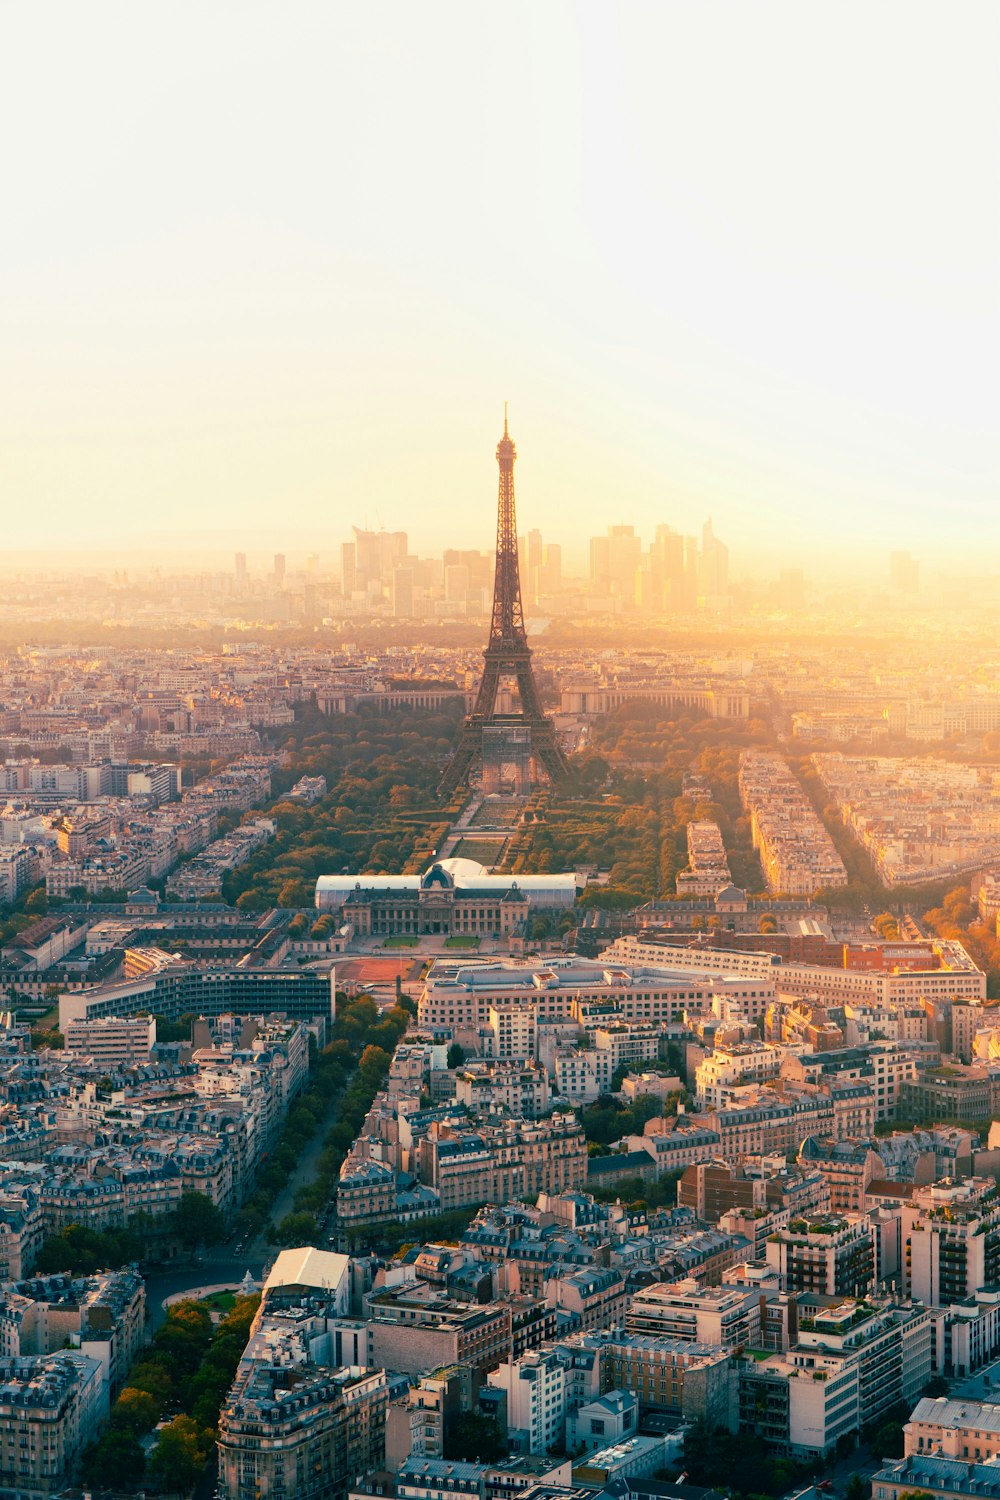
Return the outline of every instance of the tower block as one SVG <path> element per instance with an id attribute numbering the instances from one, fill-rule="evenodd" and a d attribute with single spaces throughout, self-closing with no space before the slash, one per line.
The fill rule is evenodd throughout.
<path id="1" fill-rule="evenodd" d="M 473 711 L 465 718 L 459 743 L 438 788 L 445 795 L 467 779 L 475 765 L 481 765 L 484 791 L 498 791 L 505 776 L 513 779 L 516 793 L 526 792 L 543 771 L 556 784 L 568 776 L 568 765 L 551 721 L 543 712 L 533 672 L 524 624 L 520 583 L 513 471 L 517 452 L 509 433 L 505 406 L 504 432 L 496 451 L 499 468 L 499 488 L 495 579 L 490 634 L 484 654 L 484 669 Z M 512 679 L 520 702 L 520 713 L 498 713 L 498 692 L 503 681 Z"/>

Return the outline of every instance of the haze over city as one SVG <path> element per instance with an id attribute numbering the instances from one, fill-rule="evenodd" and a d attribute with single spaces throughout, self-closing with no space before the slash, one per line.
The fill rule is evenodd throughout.
<path id="1" fill-rule="evenodd" d="M 5 226 L 0 244 L 2 482 L 9 551 L 168 552 L 190 560 L 244 548 L 309 553 L 335 549 L 348 522 L 409 531 L 419 552 L 491 545 L 491 455 L 504 398 L 512 403 L 523 515 L 583 563 L 581 538 L 616 522 L 694 532 L 710 514 L 744 568 L 823 555 L 841 561 L 906 544 L 934 563 L 976 538 L 976 568 L 996 566 L 998 208 L 991 184 L 999 145 L 992 77 L 1000 26 L 994 6 L 851 5 L 832 12 L 798 5 L 300 5 L 226 4 L 157 8 L 110 3 L 3 9 Z"/>
<path id="2" fill-rule="evenodd" d="M 0 1500 L 1000 1500 L 1000 534 L 997 522 L 998 8 L 803 3 L 317 0 L 0 5 L 0 490 Z"/>

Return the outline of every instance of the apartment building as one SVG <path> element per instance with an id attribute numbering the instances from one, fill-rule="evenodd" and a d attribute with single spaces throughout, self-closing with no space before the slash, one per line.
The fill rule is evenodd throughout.
<path id="1" fill-rule="evenodd" d="M 417 1376 L 446 1365 L 459 1364 L 473 1369 L 480 1382 L 510 1351 L 512 1332 L 512 1310 L 509 1304 L 490 1303 L 484 1304 L 458 1302 L 441 1293 L 430 1297 L 412 1293 L 392 1291 L 373 1295 L 369 1300 L 370 1314 L 368 1341 L 370 1364 Z"/>
<path id="2" fill-rule="evenodd" d="M 846 885 L 847 873 L 838 852 L 802 788 L 780 755 L 766 750 L 746 750 L 741 757 L 739 779 L 741 799 L 750 819 L 753 844 L 759 855 L 768 889 L 775 894 L 811 896 L 818 888 Z"/>
<path id="3" fill-rule="evenodd" d="M 934 1323 L 935 1350 L 934 1357 L 937 1371 L 947 1376 L 967 1377 L 994 1360 L 1000 1352 L 1000 1290 L 980 1287 L 961 1300 L 941 1309 Z"/>
<path id="4" fill-rule="evenodd" d="M 718 1154 L 728 1161 L 737 1162 L 748 1156 L 778 1153 L 786 1155 L 795 1153 L 803 1140 L 810 1134 L 838 1135 L 839 1127 L 834 1096 L 827 1091 L 807 1087 L 799 1091 L 776 1092 L 769 1090 L 757 1090 L 746 1101 L 690 1118 L 700 1124 L 717 1132 L 720 1140 Z M 848 1117 L 852 1124 L 854 1113 L 851 1109 Z"/>
<path id="5" fill-rule="evenodd" d="M 874 1422 L 901 1404 L 914 1403 L 929 1380 L 933 1369 L 932 1313 L 920 1303 L 883 1303 L 849 1298 L 832 1307 L 807 1297 L 799 1299 L 796 1353 L 812 1350 L 838 1354 L 857 1362 L 859 1370 L 859 1414 L 862 1425 Z"/>
<path id="6" fill-rule="evenodd" d="M 931 1500 L 965 1500 L 973 1495 L 979 1500 L 1000 1500 L 1000 1468 L 992 1462 L 976 1462 L 940 1457 L 935 1454 L 905 1456 L 902 1460 L 886 1460 L 881 1468 L 872 1476 L 872 1500 L 898 1500 L 915 1495 L 927 1496 Z"/>
<path id="7" fill-rule="evenodd" d="M 363 1159 L 348 1157 L 342 1165 L 336 1192 L 336 1209 L 338 1224 L 344 1227 L 389 1220 L 395 1216 L 397 1203 L 397 1183 L 395 1171 L 386 1164 L 369 1158 Z"/>
<path id="8" fill-rule="evenodd" d="M 831 1210 L 835 1213 L 863 1213 L 866 1208 L 866 1196 L 872 1181 L 886 1177 L 885 1166 L 882 1160 L 871 1148 L 866 1140 L 818 1138 L 810 1135 L 800 1146 L 797 1159 L 803 1165 L 821 1174 L 826 1182 L 829 1190 Z"/>
<path id="9" fill-rule="evenodd" d="M 1000 1191 L 994 1178 L 970 1178 L 958 1182 L 946 1180 L 916 1187 L 909 1203 L 902 1208 L 906 1278 L 911 1296 L 930 1306 L 945 1306 L 959 1302 L 984 1287 L 1000 1284 Z"/>
<path id="10" fill-rule="evenodd" d="M 587 1162 L 586 1139 L 575 1115 L 563 1113 L 544 1120 L 524 1120 L 517 1125 L 484 1123 L 474 1130 L 436 1127 L 417 1144 L 417 1169 L 420 1180 L 439 1194 L 442 1210 L 477 1203 L 505 1203 L 544 1192 L 555 1195 L 581 1187 L 586 1180 Z"/>
<path id="11" fill-rule="evenodd" d="M 766 1248 L 767 1263 L 779 1273 L 783 1290 L 816 1293 L 836 1297 L 861 1296 L 869 1290 L 874 1272 L 874 1252 L 869 1224 L 866 1216 L 829 1216 L 795 1221 L 769 1238 Z"/>
<path id="12" fill-rule="evenodd" d="M 720 1348 L 687 1340 L 635 1334 L 621 1328 L 582 1334 L 563 1342 L 560 1347 L 594 1355 L 599 1360 L 602 1391 L 629 1390 L 638 1398 L 640 1405 L 654 1410 L 682 1413 L 693 1420 L 703 1419 L 726 1428 L 729 1424 L 730 1396 L 729 1353 Z"/>
<path id="13" fill-rule="evenodd" d="M 993 1064 L 967 1066 L 958 1063 L 927 1069 L 917 1077 L 900 1082 L 898 1098 L 898 1113 L 903 1118 L 918 1124 L 975 1124 L 992 1119 L 1000 1110 L 1000 1067 Z"/>
<path id="14" fill-rule="evenodd" d="M 145 1340 L 145 1283 L 135 1272 L 123 1271 L 76 1278 L 65 1275 L 51 1275 L 15 1282 L 0 1293 L 0 1356 L 9 1357 L 52 1354 L 71 1344 L 100 1365 L 112 1399 L 117 1395 Z"/>
<path id="15" fill-rule="evenodd" d="M 747 1083 L 761 1084 L 779 1075 L 784 1054 L 781 1050 L 762 1042 L 747 1041 L 719 1044 L 696 1068 L 696 1096 L 699 1107 L 720 1107 L 732 1102 L 733 1090 Z"/>
<path id="16" fill-rule="evenodd" d="M 700 820 L 687 823 L 688 866 L 676 876 L 677 896 L 713 896 L 730 884 L 731 875 L 720 828 L 714 821 Z"/>
<path id="17" fill-rule="evenodd" d="M 101 1363 L 80 1351 L 63 1351 L 39 1356 L 9 1356 L 0 1358 L 0 1489 L 37 1499 L 65 1489 L 73 1480 L 84 1448 L 108 1421 L 109 1391 Z"/>
<path id="18" fill-rule="evenodd" d="M 588 1330 L 616 1326 L 624 1315 L 626 1304 L 625 1282 L 620 1269 L 595 1266 L 574 1269 L 556 1266 L 545 1280 L 545 1296 L 548 1303 L 566 1316 L 574 1329 Z"/>
<path id="19" fill-rule="evenodd" d="M 565 1363 L 556 1350 L 533 1351 L 512 1362 L 506 1361 L 487 1375 L 487 1385 L 505 1394 L 508 1437 L 513 1452 L 543 1454 L 564 1447 L 566 1427 L 566 1394 Z"/>
<path id="20" fill-rule="evenodd" d="M 17 1280 L 31 1272 L 47 1231 L 39 1200 L 38 1184 L 34 1186 L 23 1185 L 0 1188 L 0 1281 Z"/>
<path id="21" fill-rule="evenodd" d="M 760 1346 L 762 1297 L 758 1290 L 728 1285 L 704 1286 L 691 1277 L 672 1283 L 656 1282 L 635 1292 L 625 1317 L 625 1327 L 631 1333 L 685 1341 L 726 1349 Z"/>
<path id="22" fill-rule="evenodd" d="M 312 1368 L 299 1364 L 252 1360 L 242 1366 L 220 1414 L 218 1438 L 219 1473 L 218 1484 L 221 1500 L 284 1500 L 291 1495 L 303 1500 L 345 1500 L 349 1486 L 361 1474 L 385 1466 L 385 1424 L 390 1386 L 386 1371 L 354 1368 Z"/>
<path id="23" fill-rule="evenodd" d="M 68 1024 L 64 1038 L 65 1049 L 76 1056 L 89 1058 L 99 1067 L 129 1067 L 148 1063 L 151 1051 L 156 1039 L 156 1021 L 152 1015 L 127 1017 L 103 1017 L 99 1019 L 75 1019 Z"/>

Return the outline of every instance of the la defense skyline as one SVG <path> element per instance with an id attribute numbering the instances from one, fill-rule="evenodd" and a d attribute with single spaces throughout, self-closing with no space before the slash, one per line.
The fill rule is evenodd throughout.
<path id="1" fill-rule="evenodd" d="M 567 568 L 563 543 L 546 540 L 540 528 L 530 526 L 517 537 L 523 598 L 532 606 L 559 595 L 565 586 L 586 586 L 596 596 L 613 597 L 622 607 L 670 612 L 694 608 L 700 598 L 718 605 L 729 595 L 729 548 L 715 533 L 711 517 L 702 525 L 700 538 L 680 533 L 670 524 L 660 523 L 647 547 L 633 523 L 616 522 L 588 540 L 584 567 Z M 339 563 L 344 598 L 359 596 L 378 587 L 395 589 L 397 571 L 402 570 L 401 590 L 407 591 L 406 569 L 414 571 L 413 584 L 433 560 L 412 554 L 407 531 L 375 529 L 353 525 L 353 540 L 341 544 Z M 445 547 L 440 555 L 445 600 L 464 605 L 466 595 L 487 589 L 494 554 L 479 548 Z"/>

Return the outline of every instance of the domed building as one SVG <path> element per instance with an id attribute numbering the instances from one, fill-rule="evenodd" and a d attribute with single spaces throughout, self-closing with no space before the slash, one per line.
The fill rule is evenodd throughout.
<path id="1" fill-rule="evenodd" d="M 532 909 L 569 909 L 577 896 L 576 875 L 490 875 L 476 862 L 463 859 L 448 859 L 434 863 L 422 876 L 402 875 L 320 876 L 316 885 L 316 907 L 333 913 L 352 926 L 357 936 L 420 936 L 429 934 L 449 936 L 504 937 L 514 933 Z"/>

